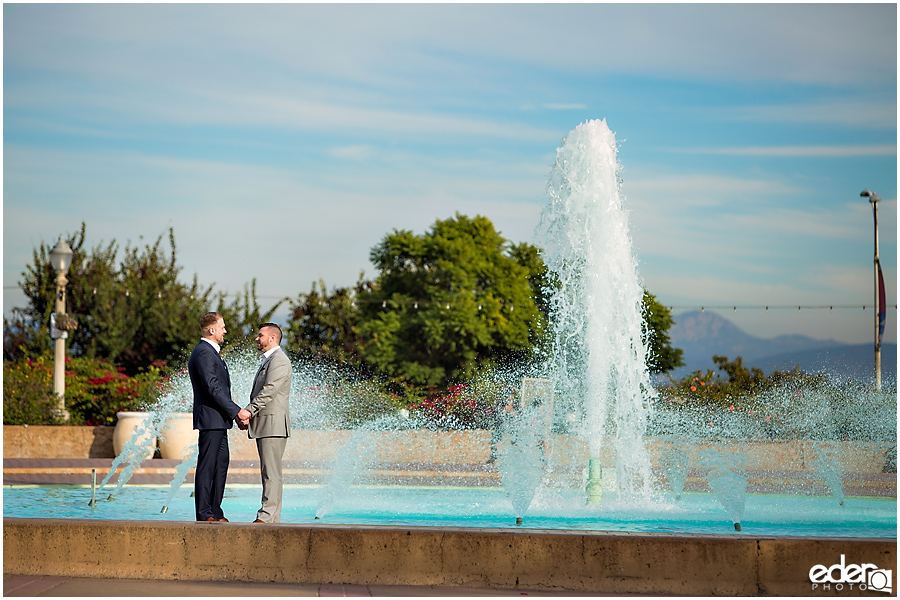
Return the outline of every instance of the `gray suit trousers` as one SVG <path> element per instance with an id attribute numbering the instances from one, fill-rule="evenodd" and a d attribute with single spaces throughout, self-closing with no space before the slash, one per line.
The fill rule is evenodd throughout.
<path id="1" fill-rule="evenodd" d="M 280 523 L 283 484 L 282 479 L 282 460 L 287 441 L 287 437 L 266 437 L 256 439 L 257 447 L 260 458 L 260 467 L 262 483 L 262 505 L 257 514 L 257 519 L 269 523 Z"/>

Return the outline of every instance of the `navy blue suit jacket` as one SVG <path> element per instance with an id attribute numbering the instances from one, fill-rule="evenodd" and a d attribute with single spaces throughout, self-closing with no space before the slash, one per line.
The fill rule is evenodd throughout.
<path id="1" fill-rule="evenodd" d="M 233 425 L 233 420 L 241 409 L 231 398 L 230 377 L 225 363 L 210 343 L 201 340 L 192 353 L 188 362 L 188 369 L 193 389 L 193 428 L 198 430 L 215 429 L 230 429 Z"/>

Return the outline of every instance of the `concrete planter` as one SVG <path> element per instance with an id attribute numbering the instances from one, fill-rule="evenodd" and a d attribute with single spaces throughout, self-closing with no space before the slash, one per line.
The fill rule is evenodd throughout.
<path id="1" fill-rule="evenodd" d="M 192 447 L 197 445 L 198 439 L 198 432 L 193 429 L 193 413 L 170 413 L 165 424 L 161 428 L 158 442 L 161 458 L 184 460 L 191 454 Z"/>
<path id="2" fill-rule="evenodd" d="M 135 453 L 146 458 L 152 458 L 155 452 L 157 440 L 150 426 L 151 414 L 142 412 L 117 412 L 117 424 L 113 436 L 113 447 L 115 455 L 119 456 L 127 444 L 138 430 L 142 429 L 146 432 L 135 441 Z"/>

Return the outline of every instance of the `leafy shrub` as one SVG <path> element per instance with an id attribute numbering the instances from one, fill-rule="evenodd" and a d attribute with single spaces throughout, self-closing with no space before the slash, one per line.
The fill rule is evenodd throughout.
<path id="1" fill-rule="evenodd" d="M 124 374 L 121 367 L 116 367 L 105 361 L 80 357 L 65 357 L 65 403 L 70 415 L 69 425 L 115 425 L 117 412 L 139 410 L 153 401 L 165 382 L 165 365 L 158 362 L 131 378 Z M 10 425 L 37 425 L 54 423 L 53 411 L 58 405 L 52 387 L 54 361 L 51 355 L 46 354 L 33 359 L 26 358 L 4 364 L 4 406 L 3 423 Z"/>
<path id="2" fill-rule="evenodd" d="M 727 357 L 715 356 L 714 360 L 727 375 L 727 380 L 708 369 L 705 373 L 698 371 L 678 380 L 670 380 L 670 387 L 661 389 L 648 430 L 650 435 L 679 435 L 711 437 L 873 441 L 896 440 L 896 390 L 888 386 L 883 392 L 876 392 L 872 386 L 849 380 L 835 380 L 824 374 L 803 373 L 798 369 L 791 371 L 776 371 L 767 376 L 758 368 L 746 369 L 740 357 L 728 362 Z"/>
<path id="3" fill-rule="evenodd" d="M 409 405 L 410 414 L 417 418 L 428 428 L 459 430 L 472 429 L 493 429 L 499 424 L 504 406 L 518 405 L 518 392 L 515 385 L 498 378 L 487 377 L 473 379 L 469 384 L 458 384 L 450 386 L 446 392 L 431 393 L 424 400 Z"/>
<path id="4" fill-rule="evenodd" d="M 52 387 L 53 359 L 43 355 L 36 360 L 24 359 L 14 362 L 4 362 L 3 371 L 3 424 L 8 425 L 37 425 L 52 424 L 54 420 L 53 411 L 58 405 Z"/>

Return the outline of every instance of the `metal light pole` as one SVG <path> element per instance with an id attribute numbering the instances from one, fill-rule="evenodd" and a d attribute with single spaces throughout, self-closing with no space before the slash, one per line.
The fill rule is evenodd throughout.
<path id="1" fill-rule="evenodd" d="M 55 311 L 51 325 L 51 335 L 54 339 L 54 362 L 53 389 L 58 401 L 58 405 L 55 411 L 55 416 L 62 421 L 68 421 L 70 416 L 65 407 L 65 382 L 64 378 L 65 368 L 65 340 L 68 332 L 64 329 L 60 330 L 56 326 L 56 318 L 65 316 L 67 271 L 71 263 L 73 252 L 60 234 L 59 240 L 50 253 L 50 262 L 56 273 L 56 288 Z"/>
<path id="2" fill-rule="evenodd" d="M 881 319 L 880 315 L 884 307 L 880 301 L 880 284 L 879 280 L 880 270 L 878 232 L 877 203 L 882 199 L 877 194 L 866 189 L 860 193 L 860 197 L 868 197 L 873 209 L 874 225 L 874 309 L 874 340 L 875 362 L 875 387 L 876 391 L 881 391 Z"/>

